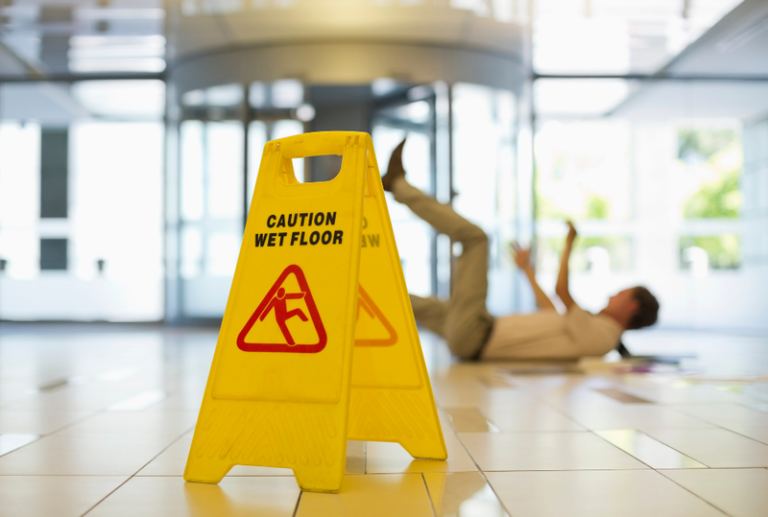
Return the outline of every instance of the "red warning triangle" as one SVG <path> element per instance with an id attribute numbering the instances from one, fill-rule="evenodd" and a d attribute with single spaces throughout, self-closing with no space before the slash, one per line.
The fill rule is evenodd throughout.
<path id="1" fill-rule="evenodd" d="M 280 275 L 238 335 L 237 344 L 238 348 L 244 351 L 310 353 L 316 353 L 321 351 L 327 343 L 327 335 L 302 269 L 297 265 L 290 265 Z M 271 313 L 282 335 L 277 342 L 247 342 L 246 338 L 253 327 L 267 318 Z M 303 343 L 301 339 L 295 339 L 288 325 L 288 321 L 295 317 L 302 322 L 312 321 L 317 338 L 315 342 Z M 303 300 L 309 315 L 299 308 L 288 310 L 288 300 Z M 293 274 L 298 286 L 298 290 L 287 291 L 284 286 L 289 276 Z"/>
<path id="2" fill-rule="evenodd" d="M 360 284 L 359 291 L 357 315 L 357 324 L 355 346 L 389 346 L 393 345 L 397 342 L 398 338 L 396 330 L 387 319 L 379 308 Z M 360 323 L 361 311 L 365 313 L 374 320 L 379 322 L 387 333 L 387 337 L 370 337 L 365 330 L 365 326 Z"/>

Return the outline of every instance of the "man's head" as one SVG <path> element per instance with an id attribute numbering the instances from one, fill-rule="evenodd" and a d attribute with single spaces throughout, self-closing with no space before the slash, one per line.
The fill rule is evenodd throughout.
<path id="1" fill-rule="evenodd" d="M 657 299 L 653 296 L 647 288 L 638 285 L 637 287 L 626 289 L 611 297 L 608 304 L 602 313 L 611 317 L 626 329 L 638 329 L 652 325 L 657 321 L 659 306 Z"/>

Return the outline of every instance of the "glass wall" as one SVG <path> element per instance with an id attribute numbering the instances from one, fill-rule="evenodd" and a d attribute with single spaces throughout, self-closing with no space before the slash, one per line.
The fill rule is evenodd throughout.
<path id="1" fill-rule="evenodd" d="M 510 244 L 520 236 L 519 222 L 525 217 L 518 198 L 518 189 L 523 178 L 519 177 L 517 168 L 518 110 L 518 98 L 510 91 L 494 89 L 479 85 L 458 83 L 452 87 L 454 172 L 453 179 L 454 208 L 457 212 L 482 227 L 490 237 L 489 294 L 489 310 L 496 314 L 504 314 L 521 309 L 521 302 L 514 292 L 518 285 L 514 266 L 509 253 Z M 461 253 L 457 248 L 453 253 Z"/>
<path id="2" fill-rule="evenodd" d="M 162 176 L 164 127 L 162 120 L 164 85 L 161 81 L 88 81 L 72 83 L 9 83 L 1 86 L 2 118 L 0 122 L 0 319 L 25 320 L 74 320 L 149 321 L 163 319 L 163 203 Z"/>
<path id="3" fill-rule="evenodd" d="M 520 302 L 507 246 L 519 234 L 521 181 L 517 174 L 518 98 L 510 92 L 468 84 L 411 85 L 382 79 L 367 87 L 345 87 L 356 93 L 358 114 L 366 110 L 381 172 L 385 172 L 393 148 L 407 136 L 403 159 L 410 183 L 442 202 L 453 203 L 458 212 L 481 225 L 491 236 L 491 308 L 498 313 L 511 311 Z M 269 84 L 229 85 L 187 92 L 181 96 L 181 119 L 179 125 L 179 237 L 178 244 L 180 319 L 217 318 L 223 314 L 242 238 L 246 209 L 250 204 L 265 142 L 299 133 L 314 127 L 315 108 L 308 100 L 332 97 L 325 86 L 318 90 L 289 79 Z M 461 251 L 387 194 L 388 205 L 409 292 L 424 296 L 449 297 L 453 257 Z M 327 180 L 329 172 L 308 159 L 294 161 L 294 170 L 301 181 Z M 361 88 L 368 88 L 369 105 L 360 111 Z"/>
<path id="4" fill-rule="evenodd" d="M 407 143 L 403 151 L 403 163 L 410 183 L 430 195 L 435 195 L 436 176 L 434 143 L 435 139 L 434 91 L 425 87 L 426 98 L 411 101 L 407 98 L 378 110 L 373 120 L 372 136 L 381 172 L 385 174 L 392 151 L 406 137 Z M 422 296 L 436 295 L 436 265 L 435 234 L 430 226 L 394 200 L 391 194 L 387 193 L 387 201 L 407 286 L 410 293 Z"/>

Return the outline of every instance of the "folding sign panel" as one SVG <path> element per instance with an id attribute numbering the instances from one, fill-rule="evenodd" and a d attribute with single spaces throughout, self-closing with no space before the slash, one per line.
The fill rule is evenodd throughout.
<path id="1" fill-rule="evenodd" d="M 242 246 L 184 476 L 187 481 L 217 483 L 235 464 L 291 468 L 302 490 L 338 492 L 344 474 L 347 439 L 399 442 L 413 457 L 444 460 L 447 455 L 395 242 L 371 139 L 365 132 L 313 132 L 266 143 Z M 301 184 L 295 179 L 291 159 L 334 153 L 343 157 L 340 174 L 329 182 Z"/>

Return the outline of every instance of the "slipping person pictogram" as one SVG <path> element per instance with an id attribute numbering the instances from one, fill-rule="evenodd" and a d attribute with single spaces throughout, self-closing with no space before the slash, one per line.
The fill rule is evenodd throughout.
<path id="1" fill-rule="evenodd" d="M 287 267 L 268 291 L 257 308 L 252 314 L 238 335 L 237 344 L 239 349 L 246 352 L 284 352 L 313 353 L 320 352 L 327 343 L 327 335 L 315 302 L 303 271 L 299 266 L 294 264 Z M 274 312 L 274 318 L 284 339 L 282 343 L 269 342 L 257 327 L 254 331 L 255 341 L 247 341 L 249 334 L 254 327 L 263 323 L 271 312 Z M 316 339 L 305 343 L 300 339 L 295 338 L 288 327 L 288 320 L 297 317 L 302 322 L 311 322 L 314 328 Z M 288 300 L 303 300 L 307 313 L 300 308 L 288 310 Z M 284 286 L 292 274 L 298 287 L 298 291 L 287 292 Z M 304 341 L 309 341 L 305 335 Z"/>
<path id="2" fill-rule="evenodd" d="M 263 321 L 272 310 L 274 310 L 277 323 L 288 345 L 293 346 L 296 344 L 286 324 L 287 320 L 293 317 L 297 317 L 303 322 L 309 321 L 307 317 L 301 309 L 287 310 L 287 301 L 294 299 L 303 299 L 305 293 L 301 292 L 295 293 L 286 293 L 284 288 L 280 287 L 275 295 L 259 318 L 259 321 Z"/>
<path id="3" fill-rule="evenodd" d="M 359 284 L 359 291 L 356 321 L 355 346 L 390 346 L 395 344 L 398 340 L 398 336 L 396 330 L 363 287 Z M 361 311 L 368 315 L 361 321 Z M 382 336 L 380 331 L 384 331 L 386 335 Z"/>

